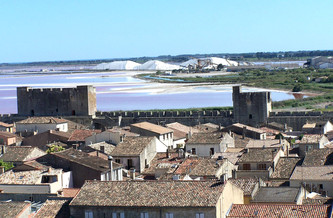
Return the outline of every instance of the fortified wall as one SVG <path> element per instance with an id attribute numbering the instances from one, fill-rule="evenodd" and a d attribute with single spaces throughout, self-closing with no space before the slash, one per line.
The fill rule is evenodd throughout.
<path id="1" fill-rule="evenodd" d="M 187 125 L 192 126 L 204 123 L 212 123 L 224 126 L 231 125 L 232 123 L 233 116 L 231 111 L 208 110 L 204 111 L 196 111 L 180 110 L 178 111 L 156 111 L 130 112 L 97 112 L 94 120 L 94 124 L 96 128 L 106 128 L 114 126 L 127 126 L 134 123 L 141 122 L 145 121 L 157 124 L 165 124 L 174 122 L 178 122 Z"/>
<path id="2" fill-rule="evenodd" d="M 33 89 L 30 87 L 17 87 L 17 97 L 18 115 L 21 116 L 89 116 L 93 116 L 96 111 L 96 89 L 92 86 L 78 86 L 75 88 L 63 88 Z"/>

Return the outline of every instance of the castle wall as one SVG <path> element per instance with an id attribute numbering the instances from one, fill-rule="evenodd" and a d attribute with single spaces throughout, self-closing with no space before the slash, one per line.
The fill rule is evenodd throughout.
<path id="1" fill-rule="evenodd" d="M 79 86 L 76 88 L 59 88 L 37 89 L 33 89 L 29 87 L 17 87 L 17 95 L 18 115 L 25 116 L 66 116 L 77 115 L 81 116 L 94 115 L 96 108 L 96 92 L 94 87 L 90 86 Z"/>

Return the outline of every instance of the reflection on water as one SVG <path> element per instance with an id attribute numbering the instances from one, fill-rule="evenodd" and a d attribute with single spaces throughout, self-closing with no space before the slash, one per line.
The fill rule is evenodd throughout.
<path id="1" fill-rule="evenodd" d="M 136 79 L 123 72 L 105 72 L 101 73 L 68 74 L 54 75 L 32 75 L 13 75 L 9 76 L 5 75 L 0 75 L 0 114 L 13 113 L 17 113 L 16 96 L 16 87 L 23 86 L 39 87 L 43 88 L 48 87 L 74 87 L 78 85 L 95 85 L 97 94 L 97 109 L 101 111 L 146 109 L 167 109 L 205 107 L 228 106 L 232 106 L 232 85 L 213 85 L 183 84 L 170 84 L 150 83 L 144 80 Z M 294 99 L 293 95 L 284 92 L 272 91 L 271 94 L 273 101 L 277 101 L 289 99 Z M 243 91 L 262 91 L 264 89 L 244 87 Z"/>

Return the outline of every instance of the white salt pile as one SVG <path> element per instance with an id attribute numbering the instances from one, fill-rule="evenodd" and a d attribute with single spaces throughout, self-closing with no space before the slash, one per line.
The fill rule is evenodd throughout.
<path id="1" fill-rule="evenodd" d="M 136 67 L 140 66 L 141 64 L 131 61 L 113 61 L 115 62 L 106 63 L 102 63 L 97 65 L 94 69 L 101 70 L 132 70 Z"/>
<path id="2" fill-rule="evenodd" d="M 134 68 L 134 69 L 139 70 L 169 70 L 180 69 L 180 66 L 178 65 L 174 65 L 165 63 L 161 61 L 155 60 L 150 60 L 141 65 Z"/>

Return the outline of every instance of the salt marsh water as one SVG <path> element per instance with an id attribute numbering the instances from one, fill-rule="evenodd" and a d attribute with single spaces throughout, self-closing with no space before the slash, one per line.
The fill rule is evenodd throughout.
<path id="1" fill-rule="evenodd" d="M 0 75 L 0 114 L 17 113 L 16 94 L 16 87 L 25 86 L 36 88 L 69 87 L 74 87 L 80 85 L 92 85 L 96 87 L 97 97 L 97 109 L 101 111 L 128 110 L 168 109 L 225 106 L 232 106 L 232 85 L 193 84 L 188 83 L 184 84 L 178 83 L 174 84 L 168 83 L 153 83 L 132 77 L 139 72 L 104 72 L 102 73 L 91 73 L 43 75 Z M 271 94 L 273 101 L 277 101 L 289 99 L 293 99 L 293 95 L 285 92 L 272 90 Z M 243 91 L 262 91 L 265 89 L 243 87 Z"/>

